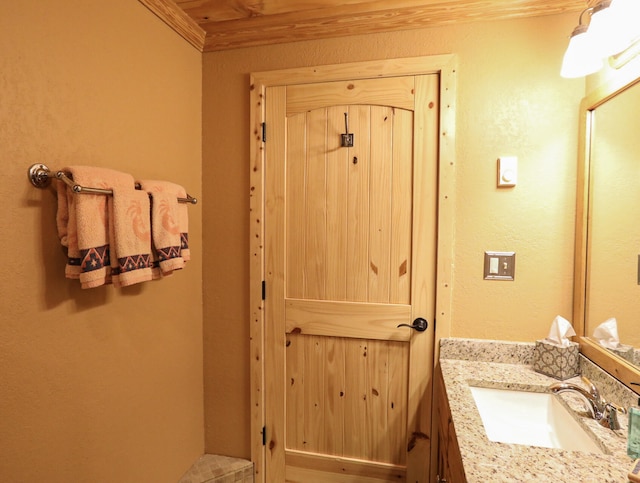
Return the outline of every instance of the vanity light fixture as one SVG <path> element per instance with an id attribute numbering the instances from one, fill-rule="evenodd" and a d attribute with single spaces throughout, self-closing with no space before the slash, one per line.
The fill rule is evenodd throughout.
<path id="1" fill-rule="evenodd" d="M 594 47 L 598 55 L 605 58 L 620 52 L 626 48 L 630 39 L 625 39 L 619 24 L 622 19 L 618 19 L 617 11 L 612 6 L 612 0 L 607 0 L 598 2 L 591 13 L 591 20 L 589 26 L 589 33 L 594 42 Z"/>
<path id="2" fill-rule="evenodd" d="M 588 33 L 589 24 L 583 24 L 583 15 L 591 13 L 592 9 L 588 8 L 581 13 L 579 20 L 579 25 L 575 27 L 571 35 L 570 41 L 564 56 L 561 71 L 561 77 L 570 78 L 582 77 L 598 71 L 603 67 L 603 62 L 602 58 L 594 54 L 594 47 L 592 38 Z"/>
<path id="3" fill-rule="evenodd" d="M 640 0 L 599 0 L 594 5 L 582 11 L 579 18 L 579 24 L 572 33 L 569 44 L 564 56 L 561 72 L 561 77 L 572 78 L 585 76 L 596 72 L 602 67 L 604 59 L 623 51 L 640 37 Z M 583 22 L 586 16 L 590 17 L 588 22 Z"/>

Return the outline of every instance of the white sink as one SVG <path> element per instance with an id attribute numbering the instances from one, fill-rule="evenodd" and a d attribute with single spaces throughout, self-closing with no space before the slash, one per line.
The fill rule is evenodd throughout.
<path id="1" fill-rule="evenodd" d="M 585 430 L 573 417 L 554 394 L 470 386 L 470 388 L 482 419 L 485 430 L 490 441 L 499 442 L 596 453 L 603 453 L 600 447 L 593 441 Z"/>

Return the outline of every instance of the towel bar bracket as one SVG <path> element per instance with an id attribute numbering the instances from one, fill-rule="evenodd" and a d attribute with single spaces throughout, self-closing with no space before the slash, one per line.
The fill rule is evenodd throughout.
<path id="1" fill-rule="evenodd" d="M 63 171 L 58 171 L 53 175 L 51 171 L 45 164 L 38 163 L 31 166 L 28 171 L 29 178 L 31 182 L 35 187 L 43 189 L 49 186 L 51 178 L 55 178 L 62 181 L 67 185 L 76 193 L 83 193 L 109 195 L 113 194 L 112 190 L 96 188 L 86 187 L 77 184 Z M 178 198 L 179 202 L 184 203 L 197 204 L 197 199 L 187 194 L 187 198 Z M 139 189 L 138 184 L 135 188 Z"/>
<path id="2" fill-rule="evenodd" d="M 28 172 L 29 178 L 31 182 L 35 187 L 40 188 L 45 188 L 50 184 L 51 174 L 49 169 L 46 165 L 42 164 L 34 164 L 29 168 Z"/>
<path id="3" fill-rule="evenodd" d="M 85 190 L 96 190 L 96 194 L 99 190 L 103 194 L 111 194 L 111 191 L 88 188 L 83 187 L 74 183 L 63 171 L 57 171 L 56 173 L 52 173 L 48 166 L 44 164 L 38 163 L 31 166 L 28 171 L 29 179 L 34 186 L 38 188 L 45 188 L 49 186 L 52 178 L 59 179 L 69 186 L 74 192 L 79 193 Z"/>

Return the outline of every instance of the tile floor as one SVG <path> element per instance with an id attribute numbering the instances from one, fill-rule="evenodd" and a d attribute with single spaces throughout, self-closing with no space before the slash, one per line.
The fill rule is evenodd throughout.
<path id="1" fill-rule="evenodd" d="M 253 464 L 249 461 L 225 456 L 205 454 L 199 458 L 185 475 L 180 479 L 179 483 L 254 483 L 253 472 Z"/>

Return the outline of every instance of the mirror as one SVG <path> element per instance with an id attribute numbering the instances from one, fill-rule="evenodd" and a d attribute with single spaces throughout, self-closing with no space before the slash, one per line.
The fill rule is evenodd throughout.
<path id="1" fill-rule="evenodd" d="M 587 279 L 585 313 L 585 335 L 591 337 L 598 325 L 612 317 L 617 321 L 620 348 L 614 350 L 616 354 L 637 365 L 637 351 L 633 348 L 640 348 L 640 332 L 637 327 L 640 314 L 640 288 L 638 276 L 640 249 L 640 138 L 638 130 L 640 107 L 640 84 L 635 84 L 616 95 L 592 111 L 593 122 L 591 133 L 588 237 L 587 246 Z"/>
<path id="2" fill-rule="evenodd" d="M 640 132 L 637 127 L 640 116 L 640 66 L 632 66 L 618 72 L 615 78 L 586 97 L 581 106 L 580 160 L 578 173 L 574 310 L 574 324 L 580 337 L 581 352 L 640 394 L 640 334 L 640 262 Z M 605 349 L 592 337 L 597 326 L 611 318 L 616 318 L 621 348 L 614 350 Z"/>

